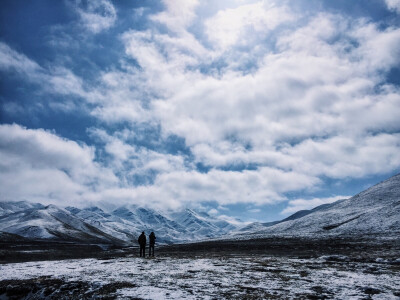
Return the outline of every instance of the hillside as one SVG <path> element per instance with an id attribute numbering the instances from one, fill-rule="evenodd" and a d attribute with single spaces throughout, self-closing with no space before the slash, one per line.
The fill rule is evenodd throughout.
<path id="1" fill-rule="evenodd" d="M 389 238 L 398 238 L 400 235 L 400 173 L 348 199 L 340 200 L 330 204 L 317 207 L 312 210 L 299 212 L 282 221 L 277 224 L 269 224 L 256 226 L 253 232 L 250 228 L 243 233 L 238 233 L 235 237 L 240 239 L 253 238 L 262 238 L 270 236 L 319 237 L 339 236 L 354 237 L 359 237 L 363 236 Z"/>
<path id="2" fill-rule="evenodd" d="M 18 202 L 0 202 L 0 233 L 3 240 L 13 240 L 19 238 L 34 240 L 52 240 L 85 243 L 102 243 L 122 245 L 129 245 L 136 244 L 137 237 L 143 230 L 148 234 L 152 231 L 156 232 L 157 242 L 163 244 L 191 241 L 221 236 L 238 228 L 225 221 L 212 217 L 205 213 L 200 213 L 190 210 L 185 210 L 168 215 L 164 215 L 154 210 L 136 206 L 120 207 L 110 212 L 106 212 L 98 207 L 89 207 L 82 209 L 71 207 L 61 208 L 54 205 L 45 206 L 40 203 Z"/>

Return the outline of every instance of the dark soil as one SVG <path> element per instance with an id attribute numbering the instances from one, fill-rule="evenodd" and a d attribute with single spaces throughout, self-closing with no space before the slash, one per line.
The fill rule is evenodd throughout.
<path id="1" fill-rule="evenodd" d="M 26 299 L 106 299 L 115 299 L 118 297 L 115 293 L 118 289 L 135 287 L 134 284 L 127 282 L 117 282 L 104 285 L 97 285 L 93 283 L 78 281 L 66 281 L 59 279 L 44 277 L 39 277 L 39 278 L 24 280 L 8 280 L 0 281 L 0 296 L 5 297 L 11 300 Z"/>
<path id="2" fill-rule="evenodd" d="M 255 255 L 260 254 L 264 255 L 306 258 L 318 257 L 324 255 L 344 255 L 349 257 L 353 260 L 373 260 L 379 258 L 396 259 L 400 251 L 400 239 L 392 240 L 361 239 L 357 240 L 346 238 L 314 239 L 297 238 L 267 238 L 261 239 L 244 241 L 240 240 L 231 240 L 209 241 L 164 246 L 156 245 L 156 256 L 183 257 L 222 256 L 250 254 Z M 107 259 L 139 254 L 136 245 L 129 247 L 123 247 L 112 245 L 84 244 L 42 241 L 16 241 L 10 242 L 0 241 L 0 263 L 6 263 L 30 261 L 71 259 L 78 258 L 90 258 Z"/>
<path id="3" fill-rule="evenodd" d="M 373 260 L 379 257 L 384 257 L 388 259 L 397 259 L 400 252 L 400 239 L 394 240 L 361 239 L 357 240 L 346 238 L 312 239 L 304 238 L 264 238 L 266 239 L 249 240 L 245 241 L 241 240 L 207 241 L 195 243 L 179 244 L 171 245 L 164 247 L 159 247 L 158 254 L 183 256 L 187 255 L 208 256 L 224 256 L 228 254 L 236 255 L 249 254 L 259 254 L 273 256 L 282 256 L 302 258 L 309 258 L 318 257 L 324 255 L 340 255 L 347 256 L 353 259 L 369 259 Z"/>
<path id="4" fill-rule="evenodd" d="M 80 258 L 91 258 L 108 259 L 108 258 L 124 256 L 134 251 L 132 247 L 121 248 L 121 247 L 113 245 L 93 244 L 72 243 L 68 242 L 44 241 L 28 241 L 24 240 L 11 242 L 7 241 L 0 241 L 0 263 L 9 263 L 30 261 L 53 260 L 71 259 Z"/>

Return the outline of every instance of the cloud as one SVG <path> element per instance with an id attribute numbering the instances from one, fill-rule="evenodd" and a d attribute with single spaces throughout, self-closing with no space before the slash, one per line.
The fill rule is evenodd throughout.
<path id="1" fill-rule="evenodd" d="M 316 178 L 292 172 L 285 172 L 269 168 L 262 168 L 258 170 L 247 170 L 240 172 L 216 170 L 212 170 L 207 173 L 201 173 L 194 171 L 175 172 L 165 173 L 157 176 L 152 187 L 148 187 L 148 190 L 141 190 L 142 193 L 148 192 L 150 194 L 156 191 L 163 197 L 164 201 L 168 201 L 169 197 L 172 201 L 177 201 L 182 204 L 188 204 L 192 202 L 215 201 L 221 204 L 244 203 L 273 203 L 286 200 L 282 194 L 290 191 L 306 189 L 316 185 L 320 181 Z M 145 194 L 141 194 L 140 197 L 149 197 Z"/>
<path id="2" fill-rule="evenodd" d="M 89 31 L 95 34 L 99 33 L 102 31 L 106 30 L 114 25 L 117 19 L 117 13 L 115 8 L 111 2 L 107 0 L 90 0 L 86 1 L 76 0 L 74 4 L 73 3 L 73 8 L 80 17 L 81 22 L 83 27 Z"/>
<path id="3" fill-rule="evenodd" d="M 300 210 L 308 210 L 323 204 L 326 204 L 334 202 L 339 200 L 351 198 L 348 196 L 335 196 L 333 197 L 322 198 L 302 199 L 298 199 L 289 201 L 288 205 L 281 213 L 281 214 L 286 215 L 294 213 Z"/>
<path id="4" fill-rule="evenodd" d="M 102 95 L 101 91 L 92 88 L 81 78 L 75 74 L 69 69 L 57 64 L 49 64 L 46 68 L 40 65 L 36 62 L 25 55 L 13 49 L 3 42 L 0 42 L 0 71 L 5 72 L 16 72 L 22 82 L 34 83 L 39 89 L 39 93 L 43 95 L 67 95 L 72 97 L 64 99 L 62 103 L 54 100 L 50 97 L 50 100 L 46 100 L 50 107 L 59 110 L 70 111 L 76 108 L 77 106 L 84 107 L 86 103 L 98 102 L 105 98 Z M 76 103 L 76 98 L 85 99 L 85 102 Z M 42 97 L 48 99 L 49 97 Z"/>
<path id="5" fill-rule="evenodd" d="M 223 51 L 228 49 L 232 46 L 241 46 L 246 45 L 249 41 L 255 43 L 254 38 L 259 36 L 264 37 L 271 31 L 280 25 L 288 22 L 294 20 L 295 16 L 284 6 L 278 6 L 273 3 L 265 1 L 255 2 L 256 3 L 242 5 L 232 9 L 221 10 L 214 16 L 205 22 L 205 31 L 209 39 L 216 46 Z"/>
<path id="6" fill-rule="evenodd" d="M 30 75 L 28 74 L 33 74 L 37 72 L 41 72 L 42 68 L 35 62 L 30 59 L 24 55 L 17 52 L 3 42 L 0 42 L 0 69 L 5 70 L 14 70 L 20 73 Z"/>
<path id="7" fill-rule="evenodd" d="M 294 170 L 302 170 L 308 174 L 313 174 L 316 176 L 324 175 L 333 178 L 341 178 L 350 177 L 361 178 L 369 174 L 379 174 L 383 173 L 388 169 L 397 169 L 400 163 L 400 155 L 398 150 L 400 145 L 400 134 L 380 134 L 371 136 L 363 136 L 358 138 L 340 137 L 334 137 L 327 139 L 316 141 L 310 139 L 286 150 L 290 157 L 297 157 L 297 164 Z"/>
<path id="8" fill-rule="evenodd" d="M 220 212 L 218 210 L 213 208 L 214 209 L 210 209 L 207 213 L 211 215 L 216 215 Z"/>
<path id="9" fill-rule="evenodd" d="M 240 227 L 250 224 L 252 222 L 246 222 L 242 221 L 230 216 L 224 215 L 221 215 L 217 216 L 219 219 L 227 222 L 233 225 Z"/>
<path id="10" fill-rule="evenodd" d="M 143 147 L 135 145 L 128 140 L 132 137 L 132 133 L 128 131 L 116 132 L 112 135 L 110 135 L 104 130 L 93 128 L 89 130 L 91 136 L 99 139 L 103 145 L 105 153 L 111 156 L 109 162 L 108 166 L 127 180 L 128 177 L 135 176 L 146 176 L 154 173 L 158 174 L 162 173 L 178 171 L 183 171 L 187 169 L 183 156 L 159 152 Z"/>
<path id="11" fill-rule="evenodd" d="M 65 171 L 66 166 L 45 159 L 50 150 L 37 143 L 32 147 L 32 152 L 20 154 L 25 173 L 18 173 L 21 178 L 33 170 L 67 184 L 54 183 L 67 193 L 70 189 L 72 198 L 79 194 L 88 201 L 132 202 L 163 207 L 176 207 L 213 200 L 220 205 L 236 203 L 269 204 L 288 200 L 288 192 L 316 192 L 325 179 L 361 178 L 365 176 L 390 172 L 400 167 L 400 123 L 400 88 L 386 81 L 389 72 L 400 64 L 400 29 L 394 26 L 382 26 L 369 20 L 315 10 L 300 15 L 283 2 L 261 1 L 244 2 L 240 1 L 215 5 L 208 9 L 199 1 L 165 1 L 162 12 L 146 13 L 147 21 L 140 30 L 130 28 L 118 35 L 118 43 L 122 43 L 123 49 L 116 64 L 102 70 L 94 82 L 78 76 L 70 69 L 60 66 L 41 66 L 33 60 L 4 44 L 0 44 L 0 68 L 5 72 L 15 71 L 25 80 L 39 85 L 44 93 L 79 97 L 78 105 L 87 108 L 105 129 L 89 129 L 89 135 L 96 143 L 96 152 L 90 147 L 63 139 L 50 132 L 26 129 L 15 125 L 4 130 L 15 133 L 28 132 L 26 141 L 41 135 L 58 145 L 68 145 L 83 154 L 76 158 L 79 163 L 86 156 L 86 169 L 94 172 L 85 173 L 73 164 L 73 170 Z M 86 29 L 93 33 L 98 33 L 116 24 L 116 10 L 109 1 L 76 3 L 76 8 Z M 157 131 L 156 148 L 133 139 L 137 128 L 148 127 L 146 139 L 152 140 L 151 132 Z M 291 202 L 285 212 L 330 200 L 319 199 Z M 182 142 L 185 154 L 167 148 L 168 137 L 178 137 Z M 42 153 L 39 160 L 48 163 L 44 168 L 24 159 L 38 152 Z M 98 170 L 108 174 L 110 181 L 94 176 Z M 91 180 L 105 183 L 103 188 L 92 188 Z M 49 193 L 47 197 L 62 198 Z"/>
<path id="12" fill-rule="evenodd" d="M 397 11 L 395 12 L 400 13 L 400 1 L 398 0 L 385 0 L 385 2 L 387 6 L 390 10 Z"/>
<path id="13" fill-rule="evenodd" d="M 159 13 L 150 17 L 152 20 L 163 24 L 169 29 L 173 31 L 178 32 L 186 31 L 186 27 L 190 25 L 193 20 L 196 16 L 195 11 L 196 7 L 200 4 L 198 0 L 163 0 L 165 7 L 165 11 Z"/>
<path id="14" fill-rule="evenodd" d="M 253 213 L 257 213 L 261 212 L 261 209 L 256 208 L 254 209 L 249 209 L 248 212 Z"/>
<path id="15" fill-rule="evenodd" d="M 286 200 L 285 193 L 306 188 L 311 190 L 320 184 L 323 177 L 336 178 L 359 177 L 386 172 L 400 167 L 397 117 L 400 112 L 400 101 L 398 88 L 385 82 L 384 74 L 399 63 L 398 57 L 399 29 L 392 27 L 384 29 L 369 21 L 322 12 L 299 19 L 286 5 L 263 2 L 246 4 L 220 11 L 203 22 L 196 16 L 197 2 L 191 2 L 179 12 L 173 2 L 166 2 L 166 10 L 149 18 L 157 24 L 164 24 L 170 31 L 159 30 L 158 26 L 142 31 L 131 30 L 121 35 L 127 55 L 135 59 L 140 68 L 129 68 L 125 71 L 104 72 L 102 79 L 108 86 L 108 98 L 114 100 L 103 104 L 95 110 L 96 116 L 110 123 L 130 120 L 132 124 L 148 122 L 159 125 L 164 138 L 173 135 L 183 138 L 193 157 L 193 161 L 209 167 L 210 171 L 201 174 L 190 166 L 183 168 L 181 163 L 165 169 L 155 176 L 151 186 L 144 186 L 134 190 L 136 199 L 170 199 L 173 203 L 215 200 L 222 204 L 242 202 L 267 203 Z M 125 144 L 115 147 L 126 160 L 135 155 L 146 157 L 145 161 L 157 160 L 147 151 L 130 148 L 128 156 Z M 257 49 L 250 73 L 245 71 L 250 60 L 238 59 L 243 53 L 243 42 Z M 202 22 L 206 39 L 202 39 L 190 32 L 190 23 Z M 273 184 L 274 178 L 285 178 L 288 174 L 296 176 Z M 170 17 L 176 14 L 183 19 L 174 24 Z M 229 49 L 230 55 L 225 55 L 221 50 Z M 260 47 L 267 40 L 270 45 Z M 111 143 L 106 148 L 111 152 Z"/>
<path id="16" fill-rule="evenodd" d="M 81 203 L 85 200 L 85 194 L 91 192 L 113 186 L 119 181 L 111 171 L 103 168 L 94 161 L 94 149 L 83 144 L 79 144 L 73 141 L 64 139 L 51 132 L 39 129 L 38 130 L 28 129 L 14 124 L 12 125 L 0 125 L 0 152 L 2 157 L 6 158 L 1 161 L 1 170 L 0 174 L 1 180 L 2 199 L 15 200 L 22 200 L 27 199 L 33 201 L 66 203 L 70 202 Z"/>

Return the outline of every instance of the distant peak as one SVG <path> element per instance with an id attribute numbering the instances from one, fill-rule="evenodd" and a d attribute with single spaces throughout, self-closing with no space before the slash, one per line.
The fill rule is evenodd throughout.
<path id="1" fill-rule="evenodd" d="M 90 206 L 92 207 L 88 207 L 83 210 L 94 212 L 104 212 L 103 210 L 98 207 L 94 206 Z"/>

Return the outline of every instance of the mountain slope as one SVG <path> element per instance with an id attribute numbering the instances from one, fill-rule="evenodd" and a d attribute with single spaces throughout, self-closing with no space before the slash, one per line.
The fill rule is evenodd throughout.
<path id="1" fill-rule="evenodd" d="M 81 219 L 76 217 L 66 210 L 61 209 L 54 205 L 45 206 L 37 205 L 26 209 L 17 207 L 15 212 L 6 215 L 0 216 L 0 231 L 7 233 L 12 234 L 31 239 L 49 239 L 69 241 L 88 242 L 103 242 L 120 244 L 124 242 L 88 224 Z M 21 206 L 24 207 L 26 203 L 21 203 Z"/>
<path id="2" fill-rule="evenodd" d="M 199 213 L 189 210 L 173 214 L 176 218 L 164 215 L 154 210 L 136 206 L 121 207 L 111 212 L 106 212 L 97 207 L 90 207 L 82 209 L 73 207 L 59 208 L 54 205 L 45 206 L 26 202 L 2 202 L 0 207 L 3 214 L 0 217 L 0 233 L 5 236 L 22 237 L 29 239 L 46 239 L 93 243 L 135 244 L 139 234 L 144 231 L 148 234 L 153 230 L 156 234 L 158 243 L 173 243 L 190 241 L 219 236 L 227 233 L 236 227 L 228 222 L 211 217 L 205 213 Z"/>
<path id="3" fill-rule="evenodd" d="M 274 235 L 291 236 L 372 236 L 393 237 L 398 238 L 400 231 L 400 173 L 360 193 L 349 199 L 339 201 L 326 205 L 321 206 L 307 212 L 302 216 L 298 218 L 295 215 L 292 219 L 287 219 L 272 226 L 252 232 L 250 236 L 254 238 Z M 238 237 L 246 237 L 239 234 Z M 245 236 L 249 236 L 248 231 Z"/>
<path id="4" fill-rule="evenodd" d="M 329 203 L 331 204 L 323 204 L 312 209 L 308 210 L 302 210 L 298 211 L 286 218 L 279 221 L 267 222 L 266 223 L 256 222 L 250 224 L 240 229 L 239 230 L 240 233 L 248 232 L 260 231 L 268 227 L 274 226 L 274 225 L 288 221 L 294 220 L 298 219 L 315 212 L 318 211 L 324 210 L 333 205 L 333 203 Z M 339 202 L 345 201 L 344 200 L 346 199 L 342 199 L 335 202 L 334 202 L 336 206 Z"/>
<path id="5" fill-rule="evenodd" d="M 18 202 L 0 202 L 0 216 L 6 215 L 17 212 L 29 209 L 39 208 L 43 208 L 45 206 L 39 203 L 32 203 L 24 201 L 20 201 Z"/>

